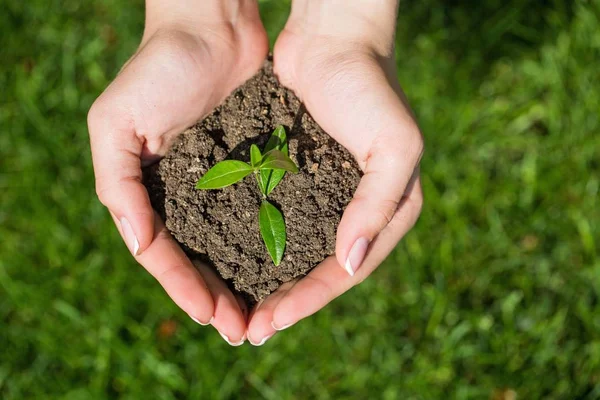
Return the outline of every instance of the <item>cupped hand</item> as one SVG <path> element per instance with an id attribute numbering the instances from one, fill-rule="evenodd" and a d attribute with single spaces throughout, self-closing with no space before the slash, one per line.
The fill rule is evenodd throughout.
<path id="1" fill-rule="evenodd" d="M 233 90 L 250 77 L 260 68 L 268 50 L 268 42 L 254 2 L 245 2 L 233 10 L 224 10 L 221 6 L 201 11 L 202 6 L 194 4 L 195 10 L 203 17 L 194 20 L 194 24 L 182 22 L 167 15 L 160 2 L 155 2 L 157 9 L 148 10 L 146 29 L 140 48 L 89 110 L 88 121 L 97 193 L 100 200 L 109 210 L 127 246 L 135 257 L 160 283 L 172 299 L 195 321 L 204 324 L 211 323 L 230 344 L 241 344 L 246 335 L 246 318 L 243 308 L 222 281 L 208 267 L 200 265 L 196 269 L 167 231 L 162 221 L 152 209 L 147 191 L 142 183 L 142 166 L 153 162 L 165 154 L 176 135 L 208 113 Z M 191 21 L 188 15 L 180 21 Z"/>
<path id="2" fill-rule="evenodd" d="M 422 136 L 396 79 L 393 42 L 397 7 L 390 1 L 384 8 L 366 3 L 368 10 L 357 8 L 354 2 L 327 9 L 326 2 L 310 3 L 296 0 L 286 27 L 279 37 L 274 50 L 274 68 L 282 84 L 292 89 L 306 105 L 307 109 L 326 132 L 352 153 L 364 174 L 351 202 L 346 208 L 338 228 L 335 255 L 326 259 L 304 278 L 284 285 L 256 308 L 249 321 L 248 336 L 252 343 L 259 344 L 275 333 L 316 312 L 338 296 L 362 281 L 380 264 L 417 220 L 421 210 L 422 198 L 418 167 L 423 150 Z"/>

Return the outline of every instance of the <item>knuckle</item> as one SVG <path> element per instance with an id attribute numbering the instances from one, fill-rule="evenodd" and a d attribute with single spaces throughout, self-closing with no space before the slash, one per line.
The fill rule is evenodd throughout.
<path id="1" fill-rule="evenodd" d="M 367 157 L 367 162 L 374 160 L 376 163 L 378 168 L 384 168 L 394 170 L 400 169 L 406 161 L 404 155 L 410 152 L 409 148 L 413 145 L 405 143 L 400 136 L 395 135 L 381 135 L 376 138 L 373 143 L 370 151 Z"/>
<path id="2" fill-rule="evenodd" d="M 126 175 L 119 178 L 115 178 L 105 175 L 97 175 L 95 186 L 96 195 L 100 202 L 107 207 L 112 208 L 114 212 L 116 208 L 120 208 L 125 204 L 130 202 L 138 204 L 137 214 L 152 214 L 151 209 L 145 208 L 140 209 L 142 203 L 136 203 L 139 199 L 139 192 L 137 192 L 141 187 L 147 195 L 142 185 L 142 181 L 140 176 L 132 175 Z"/>
<path id="3" fill-rule="evenodd" d="M 390 200 L 383 200 L 379 206 L 376 211 L 380 221 L 379 226 L 384 227 L 391 223 L 397 210 L 399 202 Z"/>
<path id="4" fill-rule="evenodd" d="M 100 176 L 96 178 L 95 188 L 97 197 L 103 205 L 110 207 L 109 204 L 114 203 L 113 198 L 118 197 L 122 197 L 124 193 L 132 194 L 129 184 L 134 183 L 141 183 L 141 178 L 134 175 L 126 175 L 119 178 L 112 179 L 105 176 Z"/>
<path id="5" fill-rule="evenodd" d="M 375 200 L 360 196 L 354 199 L 353 204 L 356 210 L 373 210 L 369 212 L 373 217 L 372 222 L 374 226 L 376 226 L 378 230 L 382 229 L 392 221 L 399 206 L 400 202 L 399 200 L 385 199 L 379 199 Z"/>
<path id="6" fill-rule="evenodd" d="M 332 298 L 336 297 L 336 292 L 329 282 L 322 279 L 316 278 L 308 274 L 304 279 L 311 281 L 313 286 L 317 288 L 316 293 L 318 293 L 319 298 L 319 302 L 324 305 L 328 303 Z"/>
<path id="7" fill-rule="evenodd" d="M 412 149 L 412 153 L 418 156 L 418 158 L 419 162 L 424 153 L 425 148 L 424 139 L 424 138 L 420 130 L 417 128 L 415 133 L 412 136 L 412 141 L 411 145 Z"/>
<path id="8" fill-rule="evenodd" d="M 163 287 L 167 285 L 171 281 L 178 279 L 181 275 L 182 270 L 184 267 L 178 264 L 174 264 L 165 268 L 165 269 L 155 274 L 155 278 L 160 282 Z"/>
<path id="9" fill-rule="evenodd" d="M 423 209 L 424 203 L 424 199 L 422 195 L 417 195 L 413 200 L 414 209 L 416 214 L 416 215 L 420 215 Z"/>
<path id="10" fill-rule="evenodd" d="M 119 110 L 120 99 L 114 99 L 116 97 L 106 92 L 96 99 L 90 108 L 87 115 L 87 124 L 90 135 L 98 134 L 103 131 L 103 127 L 107 124 L 113 124 L 117 118 L 114 111 Z M 120 120 L 125 120 L 122 115 Z"/>
<path id="11" fill-rule="evenodd" d="M 380 162 L 384 162 L 389 168 L 398 168 L 405 164 L 409 160 L 415 164 L 419 163 L 424 151 L 424 141 L 422 135 L 416 126 L 415 128 L 410 128 L 410 132 L 406 138 L 398 135 L 382 135 L 377 137 L 373 143 L 369 156 L 376 156 Z"/>
<path id="12" fill-rule="evenodd" d="M 101 204 L 102 204 L 107 207 L 109 202 L 107 193 L 107 189 L 97 181 L 95 187 L 96 195 Z"/>
<path id="13" fill-rule="evenodd" d="M 87 117 L 87 122 L 89 130 L 92 131 L 94 127 L 98 125 L 102 117 L 102 113 L 101 108 L 102 96 L 93 103 L 88 112 Z"/>
<path id="14" fill-rule="evenodd" d="M 422 134 L 422 133 L 418 127 L 415 122 L 414 126 L 412 127 L 410 137 L 411 143 L 414 149 L 419 151 L 421 153 L 424 149 L 424 138 Z"/>

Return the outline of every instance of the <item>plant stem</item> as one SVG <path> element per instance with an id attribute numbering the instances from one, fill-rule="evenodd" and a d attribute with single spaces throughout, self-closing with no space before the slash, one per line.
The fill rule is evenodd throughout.
<path id="1" fill-rule="evenodd" d="M 260 172 L 259 170 L 255 170 L 254 173 L 257 183 L 258 186 L 262 196 L 262 200 L 266 200 L 267 196 L 266 195 L 263 191 L 260 184 L 260 175 L 259 177 Z"/>

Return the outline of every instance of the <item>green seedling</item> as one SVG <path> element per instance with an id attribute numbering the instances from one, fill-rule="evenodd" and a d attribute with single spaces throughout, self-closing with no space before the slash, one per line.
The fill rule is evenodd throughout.
<path id="1" fill-rule="evenodd" d="M 218 189 L 226 187 L 240 181 L 250 174 L 254 174 L 263 197 L 259 213 L 259 220 L 260 232 L 266 247 L 275 265 L 278 266 L 282 260 L 286 244 L 286 230 L 285 223 L 282 213 L 266 199 L 283 178 L 286 172 L 298 173 L 298 168 L 290 158 L 285 130 L 284 126 L 278 126 L 273 132 L 262 153 L 256 144 L 251 145 L 250 152 L 250 163 L 234 160 L 221 161 L 208 170 L 205 175 L 200 178 L 196 185 L 196 189 Z"/>

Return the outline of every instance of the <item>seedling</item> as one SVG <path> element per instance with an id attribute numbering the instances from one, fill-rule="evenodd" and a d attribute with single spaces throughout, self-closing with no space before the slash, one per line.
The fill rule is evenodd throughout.
<path id="1" fill-rule="evenodd" d="M 286 172 L 298 173 L 298 168 L 290 158 L 286 134 L 284 126 L 278 126 L 271 135 L 262 153 L 256 145 L 252 144 L 250 150 L 250 163 L 234 160 L 221 161 L 208 170 L 205 175 L 200 178 L 196 185 L 196 189 L 220 189 L 231 185 L 243 179 L 252 173 L 256 176 L 258 186 L 262 194 L 262 201 L 259 213 L 259 220 L 260 232 L 266 247 L 275 265 L 278 266 L 281 262 L 286 244 L 286 228 L 282 213 L 266 199 L 283 178 Z"/>

